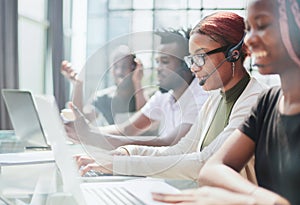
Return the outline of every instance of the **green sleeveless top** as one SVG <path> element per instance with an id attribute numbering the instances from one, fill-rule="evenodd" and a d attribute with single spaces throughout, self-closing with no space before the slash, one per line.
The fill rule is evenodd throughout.
<path id="1" fill-rule="evenodd" d="M 201 146 L 201 151 L 205 147 L 209 145 L 224 129 L 227 126 L 232 109 L 235 103 L 244 90 L 248 84 L 250 80 L 250 77 L 248 73 L 247 75 L 242 78 L 234 87 L 229 90 L 225 92 L 220 91 L 220 93 L 222 97 L 220 101 L 214 117 L 208 130 Z"/>

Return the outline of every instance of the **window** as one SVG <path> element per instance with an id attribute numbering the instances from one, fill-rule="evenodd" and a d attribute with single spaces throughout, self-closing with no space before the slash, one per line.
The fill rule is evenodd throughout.
<path id="1" fill-rule="evenodd" d="M 46 78 L 46 72 L 47 64 L 46 66 L 47 53 L 47 30 L 49 26 L 47 19 L 47 0 L 18 0 L 18 6 L 19 20 L 18 24 L 19 36 L 19 81 L 21 89 L 26 89 L 30 90 L 35 93 L 45 93 L 50 83 Z"/>
<path id="2" fill-rule="evenodd" d="M 101 49 L 103 50 L 102 55 L 103 59 L 96 67 L 94 63 L 86 69 L 86 78 L 89 82 L 86 88 L 86 93 L 91 93 L 99 88 L 99 84 L 104 87 L 112 84 L 107 70 L 108 66 L 103 66 L 99 70 L 99 64 L 105 65 L 109 56 L 106 56 L 107 52 L 104 50 L 111 44 L 132 33 L 144 31 L 153 31 L 158 28 L 169 28 L 192 27 L 203 17 L 214 12 L 222 10 L 229 10 L 237 13 L 242 16 L 245 16 L 245 9 L 247 4 L 247 0 L 234 0 L 229 2 L 220 0 L 165 0 L 163 1 L 157 0 L 89 0 L 87 8 L 87 46 L 86 51 L 87 57 L 101 55 Z M 153 74 L 153 52 L 137 52 L 137 57 L 141 59 L 145 68 L 144 81 L 144 85 L 149 85 L 149 81 L 151 82 L 155 81 L 155 74 Z M 256 71 L 250 71 L 256 76 L 269 84 L 278 84 L 277 78 L 273 76 L 262 76 Z M 248 68 L 250 65 L 248 60 Z"/>
<path id="3" fill-rule="evenodd" d="M 155 0 L 64 0 L 64 39 L 65 55 L 66 59 L 71 61 L 75 70 L 80 70 L 85 64 L 88 58 L 92 58 L 101 49 L 107 49 L 108 44 L 122 36 L 136 32 L 147 31 L 152 31 L 158 28 L 164 28 L 173 27 L 175 28 L 192 26 L 204 16 L 219 10 L 231 10 L 245 17 L 245 8 L 247 4 L 247 0 L 233 0 L 229 3 L 221 0 L 177 0 L 179 1 L 167 0 L 161 1 Z M 35 93 L 52 93 L 52 74 L 49 61 L 51 57 L 47 43 L 49 24 L 47 18 L 48 4 L 48 0 L 18 0 L 19 16 L 19 66 L 20 70 L 19 74 L 20 88 L 31 90 Z M 88 93 L 99 83 L 99 76 L 104 83 L 101 85 L 105 87 L 112 84 L 107 69 L 101 69 L 99 75 L 99 69 L 94 69 L 86 71 L 86 77 L 89 81 L 90 86 L 86 88 Z M 154 81 L 153 74 L 153 53 L 150 51 L 136 54 L 143 61 L 145 68 L 145 81 Z M 278 76 L 261 76 L 256 69 L 251 71 L 253 75 L 271 85 L 280 83 Z M 103 56 L 97 63 L 105 65 L 104 68 L 107 68 L 109 63 L 109 56 L 105 56 L 105 51 L 103 51 Z"/>

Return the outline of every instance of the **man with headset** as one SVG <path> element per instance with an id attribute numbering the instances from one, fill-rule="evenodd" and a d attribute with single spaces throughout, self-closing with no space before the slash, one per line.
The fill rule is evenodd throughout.
<path id="1" fill-rule="evenodd" d="M 99 128 L 96 130 L 81 123 L 76 123 L 81 120 L 76 120 L 74 124 L 66 125 L 66 129 L 69 137 L 77 141 L 107 149 L 115 148 L 122 145 L 131 144 L 153 145 L 156 146 L 171 145 L 175 144 L 188 132 L 197 116 L 208 95 L 198 84 L 194 76 L 183 60 L 183 57 L 188 54 L 188 41 L 189 31 L 182 30 L 166 30 L 155 33 L 160 36 L 161 40 L 157 48 L 158 52 L 155 59 L 159 85 L 159 90 L 150 99 L 141 110 L 136 113 L 128 120 L 123 123 Z M 151 137 L 149 141 L 144 137 L 129 138 L 124 136 L 135 136 L 140 135 L 149 130 L 152 124 L 160 123 L 159 137 Z"/>

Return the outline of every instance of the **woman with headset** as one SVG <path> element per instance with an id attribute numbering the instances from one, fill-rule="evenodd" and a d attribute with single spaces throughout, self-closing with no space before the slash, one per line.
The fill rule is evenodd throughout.
<path id="1" fill-rule="evenodd" d="M 129 175 L 136 175 L 197 180 L 199 171 L 205 162 L 222 144 L 227 137 L 237 128 L 244 118 L 250 111 L 252 105 L 264 88 L 266 87 L 250 76 L 243 65 L 244 60 L 247 55 L 247 48 L 243 44 L 244 29 L 245 29 L 243 18 L 236 14 L 231 12 L 217 12 L 201 20 L 191 32 L 189 43 L 190 56 L 185 57 L 186 62 L 199 81 L 199 83 L 206 91 L 212 91 L 208 99 L 203 106 L 197 119 L 190 131 L 174 146 L 156 147 L 129 145 L 118 148 L 115 153 L 122 155 L 131 155 L 129 156 L 115 156 L 112 161 L 106 162 L 101 164 L 97 164 L 98 159 L 91 159 L 84 157 L 78 157 L 77 159 L 79 166 L 84 166 L 83 173 L 92 169 L 107 173 L 113 173 Z M 250 180 L 255 181 L 251 171 L 251 166 L 243 172 Z"/>
<path id="2" fill-rule="evenodd" d="M 220 149 L 206 164 L 200 172 L 200 183 L 216 187 L 207 187 L 177 195 L 154 194 L 155 199 L 163 201 L 184 204 L 226 204 L 239 204 L 286 205 L 291 204 L 296 205 L 300 204 L 299 192 L 300 188 L 300 104 L 300 43 L 299 39 L 300 31 L 300 0 L 252 0 L 248 7 L 248 15 L 246 23 L 246 33 L 245 42 L 251 50 L 254 61 L 254 65 L 258 67 L 260 74 L 279 74 L 281 81 L 281 86 L 275 86 L 262 93 L 257 102 L 246 119 L 224 144 Z M 259 187 L 240 177 L 237 173 L 247 162 L 254 153 L 255 155 L 255 169 Z"/>

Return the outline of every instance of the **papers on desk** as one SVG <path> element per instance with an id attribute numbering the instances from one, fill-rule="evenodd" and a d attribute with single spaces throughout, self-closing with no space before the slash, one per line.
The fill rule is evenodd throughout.
<path id="1" fill-rule="evenodd" d="M 54 157 L 52 151 L 32 151 L 32 152 L 12 153 L 0 154 L 0 166 L 18 165 L 35 164 L 47 163 L 51 163 L 55 162 Z"/>

